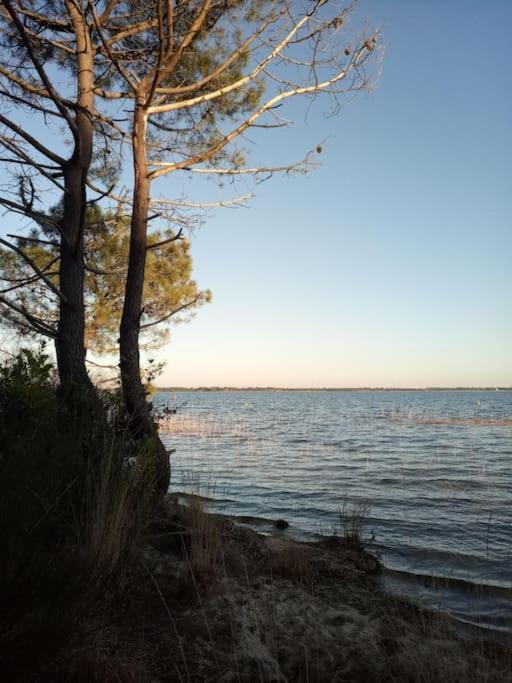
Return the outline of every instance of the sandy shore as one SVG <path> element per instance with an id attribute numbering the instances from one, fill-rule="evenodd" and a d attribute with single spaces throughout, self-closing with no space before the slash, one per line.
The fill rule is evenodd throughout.
<path id="1" fill-rule="evenodd" d="M 305 682 L 390 681 L 495 681 L 501 683 L 511 680 L 512 650 L 495 642 L 468 640 L 459 635 L 448 618 L 420 609 L 405 601 L 388 596 L 380 589 L 378 560 L 342 538 L 325 538 L 321 543 L 301 543 L 277 536 L 262 535 L 221 516 L 204 513 L 201 501 L 190 499 L 187 505 L 168 498 L 148 532 L 138 565 L 126 584 L 114 615 L 106 615 L 94 644 L 94 669 L 105 667 L 105 680 L 217 682 L 224 681 Z M 86 671 L 88 654 L 77 657 L 77 667 Z"/>

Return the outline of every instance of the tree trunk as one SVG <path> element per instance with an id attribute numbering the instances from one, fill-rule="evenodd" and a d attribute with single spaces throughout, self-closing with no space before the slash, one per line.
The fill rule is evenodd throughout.
<path id="1" fill-rule="evenodd" d="M 85 189 L 81 169 L 73 165 L 65 172 L 65 186 L 64 207 L 61 228 L 60 262 L 59 277 L 60 289 L 64 298 L 60 302 L 58 334 L 56 341 L 56 351 L 61 389 L 64 394 L 92 387 L 86 369 L 85 358 L 86 354 L 84 340 L 85 332 L 83 231 L 85 200 Z"/>
<path id="2" fill-rule="evenodd" d="M 147 232 L 149 205 L 150 181 L 148 177 L 148 168 L 146 142 L 147 126 L 147 115 L 142 105 L 138 104 L 135 109 L 132 139 L 133 146 L 134 184 L 133 203 L 130 232 L 129 258 L 123 309 L 120 327 L 120 367 L 124 402 L 130 419 L 130 427 L 135 437 L 141 439 L 148 436 L 153 441 L 157 463 L 156 484 L 159 492 L 163 494 L 168 491 L 170 476 L 170 467 L 169 458 L 165 448 L 160 440 L 147 403 L 145 389 L 141 378 L 139 344 L 140 322 L 142 314 L 143 296 L 147 243 Z"/>
<path id="3" fill-rule="evenodd" d="M 83 243 L 86 203 L 86 184 L 93 154 L 93 136 L 92 115 L 94 107 L 93 75 L 94 51 L 87 25 L 78 5 L 72 2 L 67 3 L 76 39 L 77 55 L 77 103 L 79 107 L 75 117 L 76 129 L 74 137 L 74 152 L 64 170 L 64 184 L 65 188 L 61 226 L 59 284 L 63 297 L 60 302 L 60 310 L 56 351 L 61 389 L 64 394 L 75 393 L 80 399 L 80 392 L 92 389 L 92 384 L 86 371 L 84 286 L 85 272 Z"/>

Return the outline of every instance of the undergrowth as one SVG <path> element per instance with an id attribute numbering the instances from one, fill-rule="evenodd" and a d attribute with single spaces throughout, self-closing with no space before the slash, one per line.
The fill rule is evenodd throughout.
<path id="1" fill-rule="evenodd" d="M 151 484 L 144 476 L 141 454 L 104 398 L 98 397 L 85 399 L 80 410 L 69 410 L 57 393 L 53 366 L 42 352 L 22 350 L 15 358 L 0 366 L 0 582 L 0 668 L 5 680 L 31 680 L 45 672 L 54 672 L 55 680 L 64 653 L 84 642 L 84 625 L 90 619 L 96 619 L 108 609 L 109 600 L 122 584 L 122 575 L 127 571 L 148 509 Z"/>

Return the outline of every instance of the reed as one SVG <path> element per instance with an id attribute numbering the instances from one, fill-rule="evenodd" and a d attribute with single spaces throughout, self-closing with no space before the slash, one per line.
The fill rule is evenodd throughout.
<path id="1" fill-rule="evenodd" d="M 358 551 L 362 551 L 373 538 L 367 531 L 368 518 L 371 507 L 370 503 L 366 501 L 362 501 L 351 503 L 344 499 L 339 506 L 336 522 L 332 528 L 334 538 L 340 541 L 344 547 Z"/>

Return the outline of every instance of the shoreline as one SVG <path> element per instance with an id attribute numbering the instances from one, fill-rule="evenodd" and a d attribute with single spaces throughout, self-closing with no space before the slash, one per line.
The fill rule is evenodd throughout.
<path id="1" fill-rule="evenodd" d="M 466 594 L 492 593 L 503 594 L 512 602 L 512 588 L 504 586 L 466 580 L 454 577 L 429 574 L 422 574 L 402 569 L 387 566 L 378 555 L 363 543 L 365 554 L 376 559 L 379 564 L 380 582 L 382 590 L 390 596 L 397 595 L 419 608 L 444 615 L 453 622 L 455 627 L 461 634 L 468 633 L 470 637 L 487 637 L 512 646 L 512 625 L 501 629 L 497 624 L 483 625 L 454 615 L 450 610 L 440 604 L 437 610 L 425 601 L 413 598 L 411 590 L 407 591 L 406 587 L 429 589 L 435 592 L 441 591 L 445 588 L 456 589 Z M 283 541 L 311 546 L 319 545 L 333 536 L 322 532 L 310 532 L 297 535 L 295 528 L 290 528 L 287 520 L 281 528 L 279 522 L 284 521 L 259 516 L 224 513 L 205 509 L 204 513 L 219 519 L 226 520 L 265 537 L 274 537 Z M 205 506 L 217 503 L 213 497 L 178 491 L 168 494 L 168 499 L 175 504 L 182 505 L 193 504 L 194 500 Z M 397 584 L 404 590 L 397 593 Z"/>
<path id="2" fill-rule="evenodd" d="M 385 594 L 380 586 L 381 565 L 377 559 L 349 539 L 329 536 L 319 542 L 298 542 L 280 535 L 263 535 L 203 509 L 204 501 L 190 496 L 186 505 L 170 494 L 147 531 L 139 559 L 126 586 L 114 621 L 104 628 L 97 646 L 103 653 L 106 665 L 119 672 L 127 670 L 126 680 L 147 681 L 233 682 L 338 683 L 349 681 L 365 683 L 481 681 L 502 683 L 512 666 L 512 648 L 488 638 L 463 638 L 453 626 L 452 619 L 419 607 L 405 599 Z"/>
<path id="3" fill-rule="evenodd" d="M 154 393 L 183 392 L 181 393 L 210 392 L 303 392 L 394 392 L 479 392 L 512 391 L 512 387 L 508 386 L 490 387 L 314 387 L 310 388 L 276 387 L 240 387 L 218 386 L 182 387 L 158 387 L 154 386 Z"/>

